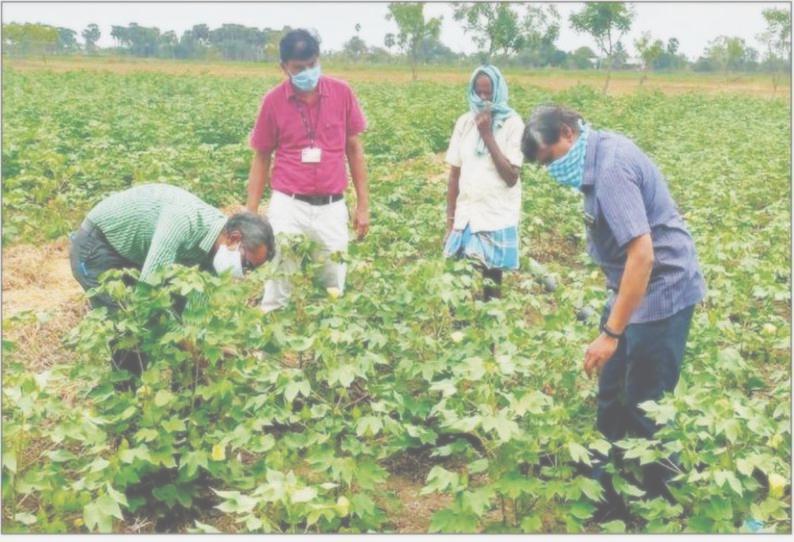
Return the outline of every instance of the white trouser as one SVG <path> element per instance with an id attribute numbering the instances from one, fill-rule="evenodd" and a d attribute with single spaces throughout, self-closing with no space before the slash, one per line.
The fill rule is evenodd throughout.
<path id="1" fill-rule="evenodd" d="M 338 288 L 341 293 L 344 289 L 346 264 L 332 262 L 329 255 L 335 252 L 347 252 L 349 238 L 348 223 L 348 210 L 344 199 L 323 205 L 315 205 L 296 199 L 274 190 L 269 205 L 267 216 L 275 235 L 284 234 L 302 234 L 319 243 L 320 247 L 315 257 L 322 257 L 324 262 L 321 277 L 324 286 Z M 263 311 L 268 312 L 287 305 L 292 288 L 288 277 L 266 281 L 261 306 Z M 297 262 L 289 261 L 281 257 L 280 250 L 275 256 L 277 272 L 289 272 L 297 269 Z"/>

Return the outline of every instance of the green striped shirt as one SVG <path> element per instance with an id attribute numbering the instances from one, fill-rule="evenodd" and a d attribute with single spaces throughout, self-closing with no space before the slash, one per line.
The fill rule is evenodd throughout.
<path id="1" fill-rule="evenodd" d="M 227 217 L 220 211 L 183 189 L 165 184 L 144 184 L 112 195 L 102 201 L 91 210 L 87 217 L 105 236 L 110 244 L 120 255 L 141 267 L 140 280 L 150 284 L 152 272 L 174 263 L 186 265 L 208 264 L 208 256 L 227 221 Z"/>

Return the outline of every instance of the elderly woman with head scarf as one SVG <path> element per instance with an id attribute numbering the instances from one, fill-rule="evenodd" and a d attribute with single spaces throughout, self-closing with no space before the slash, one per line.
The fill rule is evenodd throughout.
<path id="1" fill-rule="evenodd" d="M 446 257 L 466 257 L 474 260 L 481 269 L 485 280 L 484 301 L 499 297 L 503 270 L 518 269 L 518 226 L 521 202 L 520 169 L 523 160 L 521 142 L 524 125 L 520 117 L 508 104 L 508 88 L 503 76 L 495 66 L 486 65 L 477 68 L 473 73 L 467 91 L 469 110 L 457 120 L 445 159 L 451 168 L 448 185 L 446 232 L 444 251 Z"/>

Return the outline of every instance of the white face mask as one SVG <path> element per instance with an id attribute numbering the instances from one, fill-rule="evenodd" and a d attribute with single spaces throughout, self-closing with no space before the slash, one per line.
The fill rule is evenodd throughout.
<path id="1" fill-rule="evenodd" d="M 222 273 L 226 271 L 231 271 L 231 275 L 236 278 L 243 278 L 242 257 L 239 248 L 232 250 L 226 245 L 222 244 L 217 250 L 213 260 L 213 267 L 218 274 Z"/>

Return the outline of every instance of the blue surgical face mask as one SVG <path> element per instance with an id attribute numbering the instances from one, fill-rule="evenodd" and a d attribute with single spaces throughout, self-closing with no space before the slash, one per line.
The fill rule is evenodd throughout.
<path id="1" fill-rule="evenodd" d="M 321 74 L 321 70 L 319 62 L 314 67 L 305 69 L 296 75 L 290 75 L 291 82 L 296 89 L 303 92 L 308 92 L 314 90 L 317 86 Z"/>
<path id="2" fill-rule="evenodd" d="M 583 181 L 584 165 L 587 143 L 587 137 L 589 133 L 589 126 L 580 121 L 580 132 L 579 136 L 567 153 L 561 157 L 547 165 L 547 169 L 550 175 L 560 184 L 576 189 L 580 188 Z"/>

